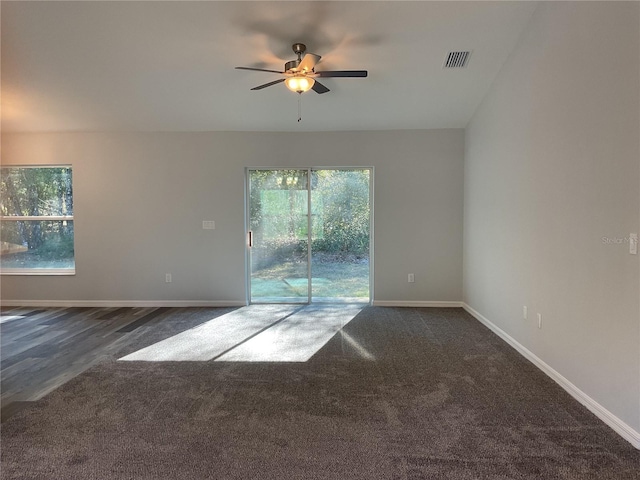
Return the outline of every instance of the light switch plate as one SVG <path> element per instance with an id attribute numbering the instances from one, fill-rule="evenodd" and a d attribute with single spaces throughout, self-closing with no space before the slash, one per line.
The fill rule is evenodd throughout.
<path id="1" fill-rule="evenodd" d="M 202 229 L 207 230 L 211 230 L 215 229 L 215 221 L 202 221 Z"/>

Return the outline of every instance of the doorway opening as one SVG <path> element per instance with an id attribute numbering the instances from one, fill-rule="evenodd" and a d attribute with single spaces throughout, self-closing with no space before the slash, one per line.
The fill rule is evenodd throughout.
<path id="1" fill-rule="evenodd" d="M 372 204 L 373 168 L 347 168 L 251 169 L 247 170 L 247 289 L 250 303 L 370 303 L 372 296 L 372 241 L 373 211 Z"/>

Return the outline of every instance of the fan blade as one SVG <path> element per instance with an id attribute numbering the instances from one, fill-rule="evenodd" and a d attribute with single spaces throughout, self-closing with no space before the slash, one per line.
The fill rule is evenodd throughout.
<path id="1" fill-rule="evenodd" d="M 266 72 L 283 74 L 284 72 L 274 70 L 264 69 L 249 67 L 235 67 L 235 69 L 245 70 L 256 71 Z"/>
<path id="2" fill-rule="evenodd" d="M 326 93 L 330 91 L 326 86 L 317 81 L 315 81 L 313 87 L 312 85 L 312 90 L 319 94 L 321 94 Z"/>
<path id="3" fill-rule="evenodd" d="M 279 83 L 281 83 L 285 81 L 285 78 L 283 78 L 261 85 L 260 85 L 251 89 L 252 90 L 260 90 L 270 86 L 275 85 Z"/>
<path id="4" fill-rule="evenodd" d="M 318 77 L 328 78 L 331 77 L 349 77 L 353 78 L 358 77 L 367 77 L 369 73 L 365 70 L 351 70 L 347 71 L 327 71 L 315 72 Z"/>
<path id="5" fill-rule="evenodd" d="M 311 72 L 315 66 L 321 58 L 321 56 L 311 53 L 307 53 L 303 58 L 298 67 L 298 71 L 307 72 Z"/>

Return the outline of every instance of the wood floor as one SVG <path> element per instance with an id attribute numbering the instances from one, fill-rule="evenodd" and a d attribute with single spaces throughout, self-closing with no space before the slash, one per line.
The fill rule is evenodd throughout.
<path id="1" fill-rule="evenodd" d="M 1 386 L 1 417 L 4 421 L 29 403 L 37 400 L 108 356 L 141 333 L 140 328 L 179 309 L 163 308 L 2 308 L 0 323 L 1 346 L 0 350 Z"/>

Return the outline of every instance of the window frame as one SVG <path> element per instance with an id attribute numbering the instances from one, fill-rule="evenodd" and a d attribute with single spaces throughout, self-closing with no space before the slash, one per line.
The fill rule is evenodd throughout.
<path id="1" fill-rule="evenodd" d="M 57 276 L 76 275 L 75 258 L 75 228 L 74 215 L 50 215 L 28 216 L 19 216 L 15 215 L 5 216 L 0 213 L 0 228 L 4 222 L 27 221 L 40 221 L 44 222 L 49 221 L 67 221 L 74 222 L 73 245 L 74 243 L 74 266 L 71 268 L 0 268 L 0 276 Z M 35 169 L 46 169 L 65 168 L 71 170 L 71 183 L 72 193 L 74 190 L 74 183 L 73 166 L 70 164 L 33 164 L 29 165 L 11 164 L 0 165 L 0 169 L 26 169 L 30 168 Z"/>

